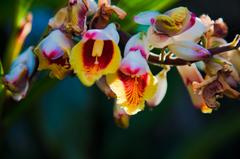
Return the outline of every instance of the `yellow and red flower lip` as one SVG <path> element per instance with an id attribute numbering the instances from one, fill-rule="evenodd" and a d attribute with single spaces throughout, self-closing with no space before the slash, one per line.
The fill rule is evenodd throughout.
<path id="1" fill-rule="evenodd" d="M 75 72 L 83 84 L 87 86 L 91 86 L 99 79 L 104 75 L 116 72 L 119 66 L 120 66 L 121 58 L 120 50 L 118 46 L 119 38 L 116 28 L 114 24 L 110 24 L 104 29 L 96 29 L 88 30 L 83 36 L 82 40 L 78 44 L 73 47 L 70 58 L 70 62 Z"/>
<path id="2" fill-rule="evenodd" d="M 147 100 L 151 98 L 156 91 L 156 85 L 155 80 L 150 70 L 145 58 L 144 58 L 139 50 L 135 51 L 132 51 L 127 54 L 124 58 L 118 71 L 115 73 L 107 75 L 107 82 L 117 97 L 117 105 L 118 105 L 123 108 L 128 115 L 133 115 L 137 113 L 142 110 L 143 110 L 145 104 L 145 100 Z"/>

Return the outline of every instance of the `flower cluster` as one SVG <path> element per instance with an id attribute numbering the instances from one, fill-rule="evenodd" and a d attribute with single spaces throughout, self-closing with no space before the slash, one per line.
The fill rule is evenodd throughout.
<path id="1" fill-rule="evenodd" d="M 218 98 L 224 95 L 231 98 L 240 99 L 240 93 L 236 90 L 240 80 L 239 74 L 240 70 L 239 62 L 240 56 L 238 49 L 239 39 L 238 35 L 233 42 L 227 43 L 224 39 L 227 33 L 227 27 L 223 20 L 219 19 L 215 21 L 211 20 L 209 16 L 203 15 L 199 18 L 185 7 L 180 7 L 161 13 L 154 11 L 148 11 L 140 13 L 134 17 L 134 21 L 140 25 L 144 25 L 148 27 L 147 32 L 139 32 L 132 36 L 125 44 L 125 48 L 120 48 L 118 44 L 122 40 L 119 35 L 118 28 L 115 24 L 110 22 L 110 18 L 114 12 L 121 20 L 126 16 L 125 12 L 116 6 L 112 5 L 110 0 L 99 0 L 97 5 L 94 0 L 69 0 L 68 5 L 58 11 L 54 17 L 49 20 L 49 32 L 34 49 L 32 47 L 19 56 L 12 65 L 10 72 L 2 78 L 8 90 L 12 92 L 14 99 L 20 100 L 26 95 L 30 81 L 36 67 L 39 70 L 49 70 L 51 77 L 62 80 L 68 75 L 75 74 L 85 86 L 91 86 L 95 84 L 108 96 L 115 99 L 114 113 L 114 117 L 117 124 L 122 127 L 128 127 L 130 116 L 142 111 L 146 105 L 151 108 L 155 107 L 161 103 L 167 91 L 167 74 L 173 66 L 176 66 L 188 90 L 194 105 L 205 113 L 210 113 L 215 109 L 219 107 Z M 153 74 L 148 64 L 158 65 L 161 68 L 157 74 Z M 195 62 L 202 66 L 202 71 L 198 68 Z"/>

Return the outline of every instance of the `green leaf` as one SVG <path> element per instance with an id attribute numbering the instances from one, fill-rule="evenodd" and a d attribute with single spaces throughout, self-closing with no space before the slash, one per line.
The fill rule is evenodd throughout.
<path id="1" fill-rule="evenodd" d="M 4 88 L 4 86 L 2 82 L 2 77 L 4 74 L 4 72 L 1 60 L 0 61 L 0 79 L 1 77 L 0 82 L 0 97 L 2 94 L 2 92 Z"/>
<path id="2" fill-rule="evenodd" d="M 25 18 L 28 13 L 31 6 L 33 0 L 20 0 L 17 2 L 17 6 L 16 19 L 15 24 L 17 27 L 21 26 L 22 20 Z"/>
<path id="3" fill-rule="evenodd" d="M 132 31 L 134 28 L 136 32 L 137 24 L 133 21 L 133 17 L 139 13 L 144 11 L 151 10 L 156 10 L 161 12 L 159 13 L 163 12 L 170 6 L 177 2 L 179 0 L 170 0 L 152 1 L 134 0 L 122 0 L 116 5 L 121 8 L 127 12 L 127 15 L 125 19 L 119 22 L 123 30 L 128 31 Z"/>
<path id="4" fill-rule="evenodd" d="M 4 75 L 4 71 L 1 60 L 0 58 L 0 115 L 1 117 L 3 105 L 5 96 L 4 85 L 2 81 L 2 76 Z"/>

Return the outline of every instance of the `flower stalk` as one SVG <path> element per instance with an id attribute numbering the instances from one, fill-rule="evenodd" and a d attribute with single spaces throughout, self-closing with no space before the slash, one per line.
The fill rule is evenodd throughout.
<path id="1" fill-rule="evenodd" d="M 171 52 L 170 52 L 166 54 L 165 53 L 164 60 L 161 60 L 159 57 L 160 55 L 153 53 L 149 54 L 148 61 L 150 64 L 157 65 L 170 65 L 175 66 L 188 65 L 192 63 L 198 62 L 199 61 L 203 61 L 201 60 L 189 61 L 182 59 L 174 57 L 171 57 Z M 240 46 L 240 36 L 237 34 L 234 40 L 230 43 L 224 46 L 221 46 L 208 49 L 208 50 L 211 54 L 211 57 L 207 57 L 204 59 L 202 60 L 207 60 L 213 56 L 216 55 L 229 51 L 234 50 L 238 50 Z M 162 54 L 161 55 L 162 57 Z"/>

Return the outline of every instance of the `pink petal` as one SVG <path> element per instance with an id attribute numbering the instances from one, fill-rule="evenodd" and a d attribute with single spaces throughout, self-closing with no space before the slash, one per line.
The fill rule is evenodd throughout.
<path id="1" fill-rule="evenodd" d="M 65 52 L 70 52 L 71 46 L 72 48 L 72 43 L 69 38 L 66 37 L 64 33 L 63 34 L 60 30 L 56 30 L 52 32 L 42 41 L 41 40 L 40 47 L 44 55 L 45 56 L 50 59 L 53 60 L 57 59 L 62 56 L 63 56 Z"/>
<path id="2" fill-rule="evenodd" d="M 143 57 L 147 59 L 147 58 L 149 54 L 148 45 L 146 37 L 143 33 L 140 33 L 136 34 L 130 38 L 125 47 L 124 54 L 125 57 L 130 51 L 135 51 L 139 50 L 141 53 Z"/>
<path id="3" fill-rule="evenodd" d="M 129 75 L 141 75 L 145 74 L 150 71 L 150 70 L 145 58 L 142 56 L 140 51 L 139 50 L 137 51 L 133 51 L 128 54 L 127 55 L 127 56 L 123 58 L 120 68 L 120 69 L 124 74 Z"/>
<path id="4" fill-rule="evenodd" d="M 178 57 L 182 59 L 190 61 L 199 60 L 209 57 L 211 55 L 209 51 L 201 46 L 191 41 L 180 41 L 178 42 L 177 42 L 168 46 L 168 47 L 170 50 L 172 52 Z"/>
<path id="5" fill-rule="evenodd" d="M 110 24 L 104 29 L 93 29 L 89 30 L 83 35 L 83 39 L 86 40 L 90 39 L 97 40 L 111 40 L 115 41 L 115 43 L 119 44 L 119 35 L 116 28 L 115 24 L 112 23 Z"/>
<path id="6" fill-rule="evenodd" d="M 196 18 L 194 25 L 185 31 L 180 34 L 173 37 L 175 41 L 183 41 L 188 40 L 195 41 L 199 40 L 202 35 L 207 31 L 207 27 L 203 24 L 199 18 Z"/>

